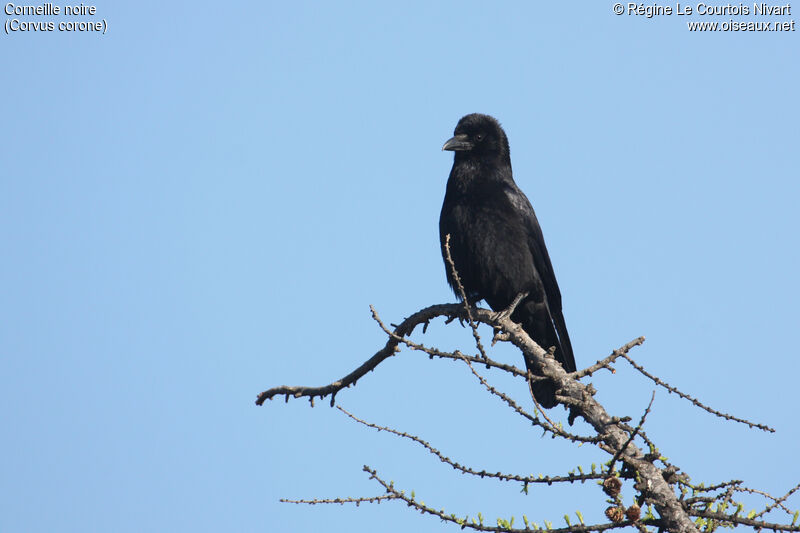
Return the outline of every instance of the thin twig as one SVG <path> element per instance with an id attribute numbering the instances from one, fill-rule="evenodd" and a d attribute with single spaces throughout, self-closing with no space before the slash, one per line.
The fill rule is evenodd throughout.
<path id="1" fill-rule="evenodd" d="M 463 473 L 480 477 L 492 478 L 504 481 L 512 481 L 527 484 L 541 483 L 549 485 L 561 482 L 584 482 L 588 480 L 603 479 L 608 475 L 603 473 L 577 474 L 571 474 L 564 476 L 522 476 L 514 474 L 506 474 L 499 472 L 494 473 L 483 470 L 478 470 L 462 465 L 446 456 L 426 441 L 417 436 L 387 427 L 368 422 L 357 417 L 337 404 L 336 408 L 353 420 L 363 425 L 380 431 L 384 431 L 403 438 L 411 440 L 421 445 L 429 452 L 434 455 L 442 462 Z"/>
<path id="2" fill-rule="evenodd" d="M 602 437 L 588 437 L 576 435 L 568 432 L 553 423 L 544 414 L 543 409 L 537 403 L 539 414 L 540 412 L 548 423 L 543 423 L 538 417 L 529 413 L 523 409 L 512 399 L 504 393 L 489 384 L 474 368 L 470 362 L 465 359 L 464 361 L 467 365 L 473 374 L 489 392 L 502 400 L 516 412 L 530 421 L 534 424 L 553 434 L 574 442 L 586 442 L 598 444 L 602 441 Z"/>
<path id="3" fill-rule="evenodd" d="M 476 356 L 464 354 L 460 351 L 450 352 L 446 352 L 434 347 L 428 347 L 423 344 L 412 341 L 406 337 L 397 334 L 397 330 L 392 331 L 381 319 L 374 307 L 370 306 L 372 317 L 383 331 L 390 337 L 395 339 L 399 343 L 403 344 L 415 351 L 421 351 L 428 354 L 432 358 L 444 358 L 462 362 L 466 360 L 471 363 L 476 363 L 484 365 L 488 368 L 494 368 L 502 370 L 516 376 L 528 379 L 528 373 L 512 365 L 501 363 L 492 359 L 487 356 Z M 535 376 L 532 380 L 537 381 L 546 379 L 546 378 Z"/>
<path id="4" fill-rule="evenodd" d="M 763 510 L 755 515 L 754 518 L 758 518 L 764 515 L 779 505 L 780 505 L 794 493 L 800 489 L 800 484 L 797 484 L 784 495 L 776 499 L 768 495 L 767 496 L 775 501 Z M 787 514 L 788 513 L 788 509 L 786 509 Z"/>
<path id="5" fill-rule="evenodd" d="M 741 480 L 733 480 L 706 487 L 697 485 L 693 485 L 687 481 L 683 480 L 678 483 L 691 489 L 696 492 L 714 492 L 723 489 L 727 489 L 728 487 L 741 485 L 744 482 Z"/>
<path id="6" fill-rule="evenodd" d="M 534 529 L 527 527 L 525 529 L 486 525 L 468 516 L 461 518 L 454 514 L 447 514 L 442 510 L 437 510 L 424 504 L 424 503 L 406 495 L 404 491 L 398 491 L 393 484 L 380 478 L 375 470 L 366 465 L 362 469 L 370 474 L 370 478 L 375 480 L 395 499 L 402 500 L 409 506 L 424 514 L 435 516 L 446 522 L 457 524 L 463 528 L 469 528 L 475 531 L 505 533 L 524 533 L 537 532 L 558 533 L 574 533 L 596 531 L 604 531 L 621 528 L 633 525 L 633 522 L 627 520 L 617 523 L 610 522 L 601 524 L 589 525 L 578 524 L 562 528 L 546 528 Z M 661 525 L 661 520 L 642 520 L 641 523 L 647 525 Z"/>
<path id="7" fill-rule="evenodd" d="M 792 516 L 793 511 L 788 508 L 777 498 L 764 491 L 759 490 L 746 487 L 734 487 L 734 491 L 744 493 L 754 494 L 762 496 L 776 503 L 777 507 L 784 511 L 784 512 Z"/>
<path id="8" fill-rule="evenodd" d="M 398 499 L 395 495 L 388 494 L 371 497 L 352 497 L 328 499 L 303 499 L 297 500 L 281 498 L 279 501 L 283 503 L 304 504 L 312 505 L 325 504 L 337 504 L 354 503 L 357 507 L 362 503 L 380 503 L 380 501 Z"/>
<path id="9" fill-rule="evenodd" d="M 317 387 L 299 386 L 280 386 L 269 389 L 259 394 L 256 401 L 256 405 L 263 405 L 266 400 L 270 400 L 277 396 L 285 396 L 286 402 L 291 397 L 297 398 L 308 397 L 313 406 L 313 398 L 318 397 L 323 398 L 331 394 L 331 406 L 334 405 L 335 395 L 341 390 L 355 384 L 362 377 L 374 369 L 382 362 L 395 354 L 398 350 L 399 341 L 394 337 L 390 337 L 383 348 L 357 368 L 342 378 L 327 385 Z M 417 325 L 426 323 L 439 316 L 458 317 L 463 315 L 462 305 L 457 304 L 441 304 L 427 307 L 413 314 L 407 318 L 394 330 L 399 337 L 410 334 Z"/>
<path id="10" fill-rule="evenodd" d="M 770 523 L 741 516 L 734 514 L 728 514 L 711 511 L 703 511 L 689 508 L 688 515 L 725 522 L 737 525 L 744 525 L 753 527 L 758 530 L 763 529 L 770 529 L 774 531 L 779 531 L 800 532 L 800 525 Z"/>
<path id="11" fill-rule="evenodd" d="M 641 429 L 652 406 L 655 395 L 655 391 L 653 391 L 650 401 L 643 414 L 638 425 L 631 433 L 629 438 L 619 450 L 615 454 L 609 463 L 608 472 L 613 472 L 615 463 L 623 452 L 634 439 Z"/>
<path id="12" fill-rule="evenodd" d="M 631 357 L 626 354 L 621 354 L 635 369 L 653 381 L 658 385 L 663 387 L 669 391 L 691 402 L 698 407 L 714 415 L 724 419 L 741 423 L 747 425 L 752 428 L 756 428 L 765 431 L 774 433 L 775 429 L 765 425 L 753 422 L 724 413 L 718 411 L 705 405 L 695 398 L 681 391 L 649 373 L 641 366 L 636 363 Z"/>
<path id="13" fill-rule="evenodd" d="M 511 408 L 520 415 L 527 419 L 534 425 L 541 427 L 545 430 L 574 442 L 587 442 L 596 443 L 600 441 L 601 437 L 584 437 L 567 432 L 553 423 L 544 415 L 549 424 L 544 423 L 536 416 L 532 415 L 526 411 L 507 395 L 489 384 L 487 380 L 476 371 L 469 360 L 465 357 L 462 357 L 462 361 L 466 364 L 472 373 L 480 382 L 485 387 L 487 391 L 503 400 Z M 389 330 L 373 309 L 373 318 L 377 321 L 379 325 L 388 335 L 397 337 L 399 342 L 401 342 L 413 349 L 424 350 L 424 347 L 404 337 L 398 337 L 394 333 Z M 459 355 L 461 352 L 455 352 L 454 355 Z M 543 414 L 543 410 L 539 407 L 539 411 Z"/>
<path id="14" fill-rule="evenodd" d="M 450 240 L 450 234 L 445 235 L 445 246 L 446 260 L 451 270 L 451 273 L 459 291 L 459 294 L 463 303 L 476 345 L 483 358 L 487 361 L 488 357 L 483 346 L 477 329 L 477 325 L 473 318 L 471 311 L 471 306 L 462 283 L 451 256 L 449 244 Z"/>
<path id="15" fill-rule="evenodd" d="M 528 374 L 527 376 L 531 393 L 532 399 L 538 411 L 550 426 L 552 432 L 556 433 L 563 430 L 548 417 L 545 411 L 540 404 L 533 393 L 533 384 L 535 376 L 528 369 Z"/>
<path id="16" fill-rule="evenodd" d="M 633 348 L 643 344 L 645 340 L 645 336 L 641 336 L 624 345 L 618 349 L 613 351 L 610 355 L 605 358 L 586 368 L 571 374 L 576 380 L 586 376 L 590 376 L 595 372 L 603 368 L 607 369 L 613 373 L 614 371 L 610 364 L 623 355 L 627 353 Z"/>

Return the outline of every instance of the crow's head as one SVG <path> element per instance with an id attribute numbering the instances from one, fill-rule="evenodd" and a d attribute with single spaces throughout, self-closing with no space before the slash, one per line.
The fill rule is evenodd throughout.
<path id="1" fill-rule="evenodd" d="M 509 159 L 509 147 L 506 135 L 498 121 L 489 115 L 475 113 L 467 115 L 460 119 L 454 131 L 454 136 L 445 143 L 442 149 L 456 152 L 456 157 L 471 158 L 494 158 Z"/>

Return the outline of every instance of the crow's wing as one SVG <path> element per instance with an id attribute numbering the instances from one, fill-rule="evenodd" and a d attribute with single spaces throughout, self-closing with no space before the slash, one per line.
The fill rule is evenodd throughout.
<path id="1" fill-rule="evenodd" d="M 512 205 L 525 225 L 528 233 L 528 243 L 535 267 L 543 284 L 550 314 L 560 341 L 564 359 L 561 364 L 568 373 L 576 370 L 573 352 L 562 310 L 562 303 L 560 290 L 558 285 L 540 226 L 534 210 L 528 199 L 515 183 L 506 183 L 506 192 Z"/>

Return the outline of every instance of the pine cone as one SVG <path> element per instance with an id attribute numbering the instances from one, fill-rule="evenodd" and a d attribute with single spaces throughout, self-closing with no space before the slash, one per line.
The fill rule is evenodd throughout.
<path id="1" fill-rule="evenodd" d="M 613 498 L 615 498 L 619 495 L 622 484 L 621 480 L 616 477 L 609 477 L 604 480 L 603 485 L 603 489 L 606 494 Z"/>
<path id="2" fill-rule="evenodd" d="M 638 521 L 641 515 L 641 509 L 636 503 L 627 509 L 625 513 L 626 517 L 631 521 L 634 522 Z"/>
<path id="3" fill-rule="evenodd" d="M 622 522 L 625 518 L 625 509 L 620 506 L 612 506 L 605 509 L 605 514 L 612 522 L 617 523 Z"/>

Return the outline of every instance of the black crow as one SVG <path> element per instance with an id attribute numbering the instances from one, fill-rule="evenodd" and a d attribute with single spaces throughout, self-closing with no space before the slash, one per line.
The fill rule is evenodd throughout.
<path id="1" fill-rule="evenodd" d="M 446 235 L 450 235 L 449 247 L 454 264 L 470 304 L 485 300 L 494 311 L 505 310 L 520 293 L 528 293 L 511 316 L 544 349 L 555 347 L 555 357 L 567 372 L 576 371 L 573 353 L 562 310 L 561 295 L 536 215 L 528 199 L 513 181 L 508 139 L 496 118 L 481 114 L 471 114 L 463 117 L 456 126 L 453 137 L 444 144 L 443 150 L 454 151 L 454 163 L 448 179 L 439 225 L 442 253 L 444 258 Z M 540 380 L 532 389 L 534 397 L 543 407 L 550 408 L 556 405 L 554 383 Z M 446 278 L 458 297 L 457 287 L 445 258 Z M 541 374 L 526 357 L 526 366 L 534 374 Z"/>

